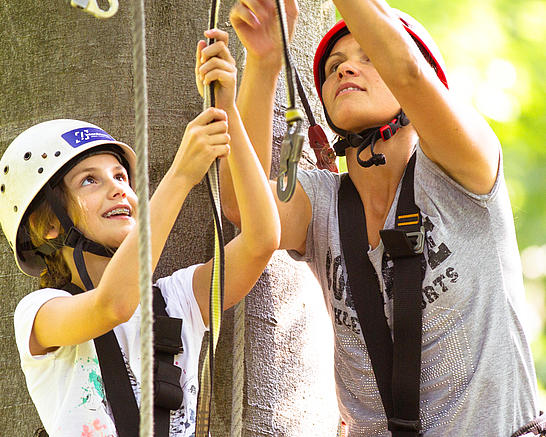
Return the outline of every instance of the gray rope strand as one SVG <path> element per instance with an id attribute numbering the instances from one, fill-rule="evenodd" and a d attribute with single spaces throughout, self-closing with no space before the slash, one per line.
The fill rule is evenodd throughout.
<path id="1" fill-rule="evenodd" d="M 234 325 L 233 329 L 234 333 L 233 342 L 233 365 L 232 388 L 232 402 L 231 425 L 231 437 L 242 437 L 243 427 L 243 398 L 244 376 L 244 356 L 245 334 L 245 298 L 235 306 L 234 317 Z"/>
<path id="2" fill-rule="evenodd" d="M 151 437 L 153 433 L 153 333 L 152 329 L 153 319 L 151 283 L 152 274 L 151 267 L 151 247 L 150 242 L 151 230 L 149 213 L 148 160 L 147 150 L 148 146 L 148 113 L 146 66 L 144 0 L 135 0 L 130 2 L 132 6 L 133 62 L 135 98 L 135 146 L 137 157 L 136 192 L 139 200 L 138 213 L 139 247 L 139 282 L 141 302 L 141 392 L 140 415 L 140 437 Z"/>

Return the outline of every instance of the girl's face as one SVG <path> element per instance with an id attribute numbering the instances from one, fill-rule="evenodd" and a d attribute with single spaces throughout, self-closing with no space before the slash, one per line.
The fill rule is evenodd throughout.
<path id="1" fill-rule="evenodd" d="M 68 211 L 75 224 L 84 234 L 88 238 L 107 247 L 117 248 L 136 224 L 136 214 L 137 198 L 129 183 L 127 171 L 113 155 L 106 153 L 91 156 L 83 160 L 71 169 L 63 179 L 69 195 L 69 204 Z"/>
<path id="2" fill-rule="evenodd" d="M 322 87 L 322 96 L 325 107 L 334 125 L 344 130 L 357 133 L 367 128 L 382 125 L 391 120 L 400 111 L 400 106 L 368 58 L 352 35 L 348 34 L 338 40 L 332 49 L 325 63 L 325 75 L 326 79 Z"/>

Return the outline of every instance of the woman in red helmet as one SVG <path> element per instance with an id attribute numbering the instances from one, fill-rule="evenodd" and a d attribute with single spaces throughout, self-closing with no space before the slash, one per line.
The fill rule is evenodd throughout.
<path id="1" fill-rule="evenodd" d="M 340 136 L 335 146 L 337 154 L 346 154 L 349 179 L 357 193 L 348 208 L 337 208 L 342 176 L 324 170 L 298 171 L 298 184 L 291 202 L 277 202 L 282 224 L 281 248 L 288 249 L 294 258 L 307 261 L 320 282 L 335 332 L 335 375 L 340 412 L 351 437 L 358 436 L 509 436 L 538 415 L 535 372 L 529 346 L 521 326 L 523 286 L 511 209 L 503 174 L 502 155 L 498 139 L 483 118 L 475 110 L 456 100 L 449 90 L 441 56 L 426 30 L 409 16 L 393 9 L 383 0 L 333 0 L 345 21 L 336 24 L 321 41 L 314 62 L 315 83 L 330 127 Z M 359 315 L 355 303 L 364 284 L 352 282 L 347 272 L 348 251 L 341 247 L 339 217 L 347 210 L 363 208 L 365 216 L 364 250 L 380 297 L 380 310 L 387 327 L 387 338 L 376 350 L 388 349 L 393 330 L 394 255 L 387 253 L 382 231 L 401 227 L 397 206 L 409 197 L 402 183 L 406 173 L 414 176 L 410 184 L 418 211 L 423 247 L 422 266 L 409 272 L 423 277 L 416 290 L 422 314 L 420 371 L 417 375 L 417 417 L 404 416 L 404 412 L 388 410 L 366 335 L 367 314 Z M 242 0 L 232 10 L 231 21 L 248 54 L 238 101 L 247 131 L 266 171 L 270 168 L 274 93 L 283 58 L 274 3 L 270 0 Z M 237 223 L 237 205 L 226 183 L 223 192 L 225 213 Z M 295 0 L 285 0 L 288 19 L 292 31 L 298 9 Z M 360 227 L 349 230 L 356 238 Z M 390 394 L 398 402 L 396 392 Z"/>

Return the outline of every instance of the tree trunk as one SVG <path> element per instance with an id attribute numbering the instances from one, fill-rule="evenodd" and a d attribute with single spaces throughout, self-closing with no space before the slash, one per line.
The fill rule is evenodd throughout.
<path id="1" fill-rule="evenodd" d="M 74 118 L 93 122 L 121 141 L 134 145 L 134 125 L 131 27 L 129 3 L 122 0 L 118 14 L 109 20 L 99 20 L 71 7 L 64 1 L 19 0 L 0 2 L 0 89 L 2 95 L 0 109 L 0 153 L 23 130 L 39 122 L 56 118 Z M 337 421 L 337 410 L 333 388 L 331 332 L 319 287 L 307 268 L 279 251 L 246 301 L 244 436 L 333 436 Z M 179 145 L 186 124 L 200 112 L 202 104 L 194 83 L 194 56 L 196 44 L 208 22 L 208 3 L 196 0 L 146 2 L 146 23 L 149 112 L 150 181 L 153 189 L 167 169 Z M 30 436 L 41 423 L 28 395 L 14 339 L 13 312 L 18 301 L 37 286 L 37 282 L 18 272 L 6 240 L 2 239 L 0 245 L 0 294 L 2 298 L 0 319 L 0 435 Z M 154 277 L 168 275 L 178 268 L 206 260 L 212 256 L 212 216 L 205 184 L 200 184 L 191 192 L 169 239 Z M 312 95 L 312 49 L 333 19 L 333 8 L 324 9 L 315 0 L 300 1 L 301 17 L 292 55 L 301 72 L 306 90 Z M 233 310 L 225 313 L 216 366 L 213 427 L 213 436 L 229 436 L 231 401 Z M 275 140 L 278 147 L 284 132 L 283 108 L 280 102 L 275 124 Z M 231 50 L 241 67 L 245 54 L 230 28 Z M 220 23 L 227 22 L 231 0 L 222 6 Z M 226 241 L 235 235 L 234 227 L 225 223 Z M 284 92 L 279 90 L 279 102 L 284 101 Z"/>

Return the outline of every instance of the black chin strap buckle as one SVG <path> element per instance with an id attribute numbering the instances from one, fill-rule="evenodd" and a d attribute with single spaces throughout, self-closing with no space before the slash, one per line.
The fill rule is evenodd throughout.
<path id="1" fill-rule="evenodd" d="M 390 122 L 380 128 L 379 129 L 379 133 L 383 141 L 386 141 L 393 137 L 399 129 L 409 124 L 409 120 L 403 111 L 399 111 L 401 112 Z"/>
<path id="2" fill-rule="evenodd" d="M 75 248 L 76 245 L 78 241 L 82 238 L 83 238 L 83 234 L 78 229 L 73 226 L 68 230 L 68 231 L 65 236 L 63 243 L 64 246 Z"/>

